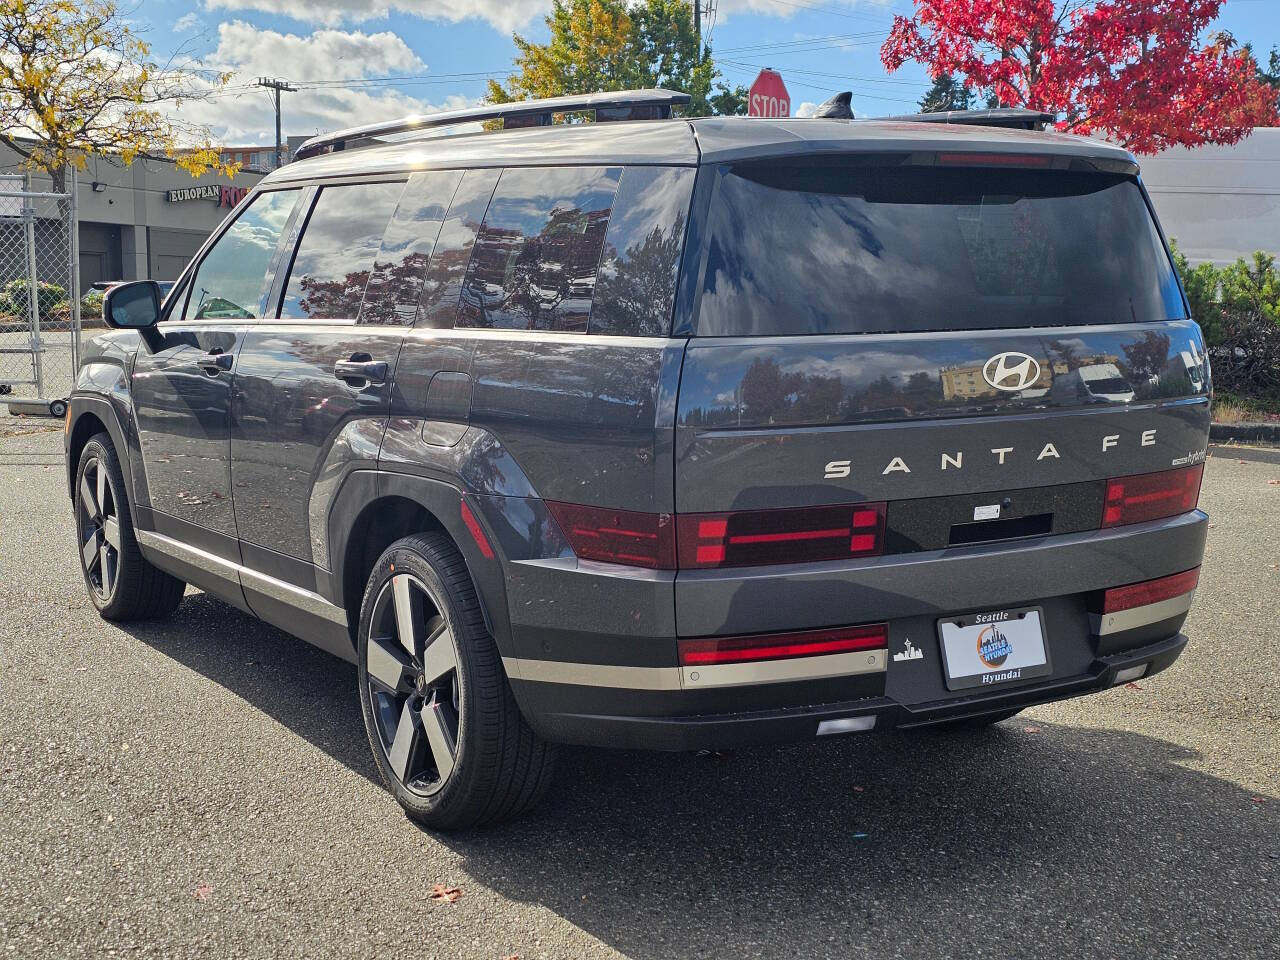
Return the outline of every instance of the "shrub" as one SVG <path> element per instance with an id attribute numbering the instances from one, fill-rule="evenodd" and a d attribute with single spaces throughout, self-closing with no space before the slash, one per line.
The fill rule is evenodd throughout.
<path id="1" fill-rule="evenodd" d="M 1212 362 L 1215 389 L 1245 396 L 1270 397 L 1280 395 L 1280 276 L 1274 256 L 1259 252 L 1254 254 L 1252 264 L 1242 258 L 1222 269 L 1207 263 L 1192 267 L 1174 245 L 1174 258 L 1188 295 L 1193 317 L 1201 324 Z"/>
<path id="2" fill-rule="evenodd" d="M 27 278 L 15 278 L 0 288 L 0 313 L 23 318 L 27 316 L 29 305 L 29 290 Z M 37 281 L 37 295 L 40 313 L 44 316 L 50 314 L 68 301 L 65 289 L 55 284 Z"/>
<path id="3" fill-rule="evenodd" d="M 102 316 L 104 296 L 102 291 L 92 289 L 83 295 L 80 302 L 80 311 L 82 323 L 101 320 Z"/>

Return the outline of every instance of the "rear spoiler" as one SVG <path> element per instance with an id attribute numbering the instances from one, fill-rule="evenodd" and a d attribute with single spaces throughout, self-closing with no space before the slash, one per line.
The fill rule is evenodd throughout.
<path id="1" fill-rule="evenodd" d="M 885 117 L 881 120 L 970 125 L 1041 131 L 1057 120 L 1053 114 L 1037 110 L 1020 108 L 994 108 L 978 110 L 956 110 Z"/>

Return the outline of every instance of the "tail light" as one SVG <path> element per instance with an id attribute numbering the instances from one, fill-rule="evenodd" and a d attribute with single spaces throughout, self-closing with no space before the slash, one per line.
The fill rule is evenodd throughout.
<path id="1" fill-rule="evenodd" d="M 1101 526 L 1107 528 L 1173 516 L 1193 510 L 1197 506 L 1203 471 L 1203 464 L 1163 472 L 1111 479 L 1107 482 Z"/>
<path id="2" fill-rule="evenodd" d="M 573 551 L 579 558 L 657 569 L 675 569 L 674 528 L 670 514 L 654 514 L 548 501 L 546 505 L 566 536 Z"/>
<path id="3" fill-rule="evenodd" d="M 704 666 L 827 655 L 887 648 L 887 624 L 876 624 L 792 633 L 678 640 L 680 663 L 684 666 Z"/>
<path id="4" fill-rule="evenodd" d="M 864 504 L 712 514 L 679 515 L 677 519 L 678 560 L 680 568 L 708 568 L 836 560 L 880 555 L 884 546 L 885 503 Z"/>
<path id="5" fill-rule="evenodd" d="M 1200 571 L 1198 567 L 1181 573 L 1149 581 L 1105 590 L 1103 602 L 1103 614 L 1115 613 L 1157 603 L 1187 594 L 1196 589 Z"/>

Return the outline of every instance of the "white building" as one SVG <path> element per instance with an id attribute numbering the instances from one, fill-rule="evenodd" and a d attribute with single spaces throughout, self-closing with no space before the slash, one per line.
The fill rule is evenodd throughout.
<path id="1" fill-rule="evenodd" d="M 1231 147 L 1205 146 L 1192 149 L 1182 147 L 1171 149 L 1153 157 L 1139 157 L 1143 178 L 1166 234 L 1177 242 L 1178 247 L 1193 263 L 1208 261 L 1222 266 L 1260 250 L 1280 256 L 1280 128 L 1256 128 L 1251 136 Z"/>

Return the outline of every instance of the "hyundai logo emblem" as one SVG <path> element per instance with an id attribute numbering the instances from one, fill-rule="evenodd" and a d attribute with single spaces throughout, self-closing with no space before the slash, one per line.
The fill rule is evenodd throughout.
<path id="1" fill-rule="evenodd" d="M 998 390 L 1012 392 L 1020 391 L 1029 387 L 1038 381 L 1041 371 L 1039 363 L 1029 355 L 1019 352 L 1005 352 L 991 357 L 983 366 L 983 375 L 988 384 Z"/>

